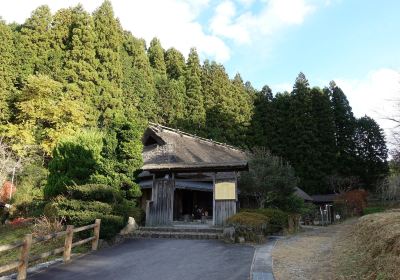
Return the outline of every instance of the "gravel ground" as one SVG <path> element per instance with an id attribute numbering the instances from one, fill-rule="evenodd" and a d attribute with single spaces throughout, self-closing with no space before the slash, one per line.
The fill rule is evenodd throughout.
<path id="1" fill-rule="evenodd" d="M 276 280 L 308 280 L 341 279 L 337 272 L 337 263 L 341 250 L 346 232 L 351 228 L 357 219 L 351 219 L 339 224 L 333 225 L 326 227 L 305 227 L 303 232 L 297 234 L 278 241 L 272 255 L 273 259 L 273 270 Z"/>

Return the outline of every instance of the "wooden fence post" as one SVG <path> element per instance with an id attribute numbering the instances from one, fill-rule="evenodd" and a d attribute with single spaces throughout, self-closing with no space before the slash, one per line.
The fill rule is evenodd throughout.
<path id="1" fill-rule="evenodd" d="M 74 226 L 72 225 L 67 225 L 66 232 L 67 232 L 66 234 L 64 246 L 64 250 L 63 257 L 64 263 L 68 263 L 70 261 L 71 255 L 72 244 L 73 238 L 73 234 Z"/>
<path id="2" fill-rule="evenodd" d="M 99 240 L 100 229 L 101 219 L 96 219 L 95 221 L 94 234 L 94 238 L 92 242 L 92 250 L 97 250 L 98 246 Z"/>
<path id="3" fill-rule="evenodd" d="M 32 234 L 26 234 L 24 239 L 24 243 L 22 247 L 21 248 L 20 262 L 18 268 L 18 273 L 17 280 L 25 280 L 27 275 L 27 270 L 28 266 L 30 249 L 32 244 Z"/>

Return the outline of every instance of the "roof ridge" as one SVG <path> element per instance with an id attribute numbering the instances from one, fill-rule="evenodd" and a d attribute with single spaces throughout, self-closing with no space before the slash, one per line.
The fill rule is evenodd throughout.
<path id="1" fill-rule="evenodd" d="M 225 147 L 232 149 L 237 150 L 241 152 L 245 152 L 241 149 L 236 147 L 225 143 L 214 141 L 214 140 L 198 136 L 197 135 L 182 131 L 178 129 L 173 128 L 158 124 L 156 123 L 150 122 L 148 123 L 152 126 L 159 127 L 163 129 L 171 131 L 177 133 L 187 136 L 210 143 Z"/>

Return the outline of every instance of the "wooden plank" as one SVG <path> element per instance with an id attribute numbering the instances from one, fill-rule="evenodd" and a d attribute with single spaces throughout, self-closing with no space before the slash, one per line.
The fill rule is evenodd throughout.
<path id="1" fill-rule="evenodd" d="M 100 231 L 100 229 L 101 219 L 97 219 L 95 220 L 94 235 L 94 239 L 92 241 L 92 250 L 97 250 L 98 246 Z"/>
<path id="2" fill-rule="evenodd" d="M 95 239 L 94 235 L 93 237 L 91 237 L 78 241 L 74 243 L 72 243 L 72 248 L 73 248 L 80 245 L 87 243 Z"/>
<path id="3" fill-rule="evenodd" d="M 19 261 L 17 261 L 1 266 L 0 267 L 0 273 L 6 272 L 13 269 L 17 268 L 19 265 Z"/>
<path id="4" fill-rule="evenodd" d="M 24 280 L 26 279 L 27 271 L 28 266 L 30 249 L 32 244 L 32 234 L 26 234 L 24 239 L 24 243 L 21 249 L 20 262 L 19 260 L 18 271 L 17 280 Z"/>
<path id="5" fill-rule="evenodd" d="M 16 242 L 11 244 L 5 245 L 1 245 L 0 248 L 0 252 L 1 252 L 17 248 L 23 246 L 24 242 L 22 241 L 18 242 Z"/>
<path id="6" fill-rule="evenodd" d="M 29 259 L 31 262 L 48 257 L 54 255 L 61 253 L 64 251 L 64 247 L 61 247 L 41 254 L 35 255 L 29 258 Z"/>
<path id="7" fill-rule="evenodd" d="M 84 226 L 77 228 L 74 229 L 74 233 L 79 232 L 90 229 L 95 228 L 96 224 L 89 224 L 91 225 Z"/>
<path id="8" fill-rule="evenodd" d="M 70 261 L 72 245 L 74 230 L 74 226 L 72 225 L 68 225 L 67 228 L 66 232 L 67 232 L 65 239 L 64 246 L 64 252 L 63 257 L 64 263 L 68 263 Z"/>

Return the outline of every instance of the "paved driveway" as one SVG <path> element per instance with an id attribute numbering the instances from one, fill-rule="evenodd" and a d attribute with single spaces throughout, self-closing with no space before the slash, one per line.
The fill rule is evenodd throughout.
<path id="1" fill-rule="evenodd" d="M 197 280 L 201 279 L 210 280 L 218 279 L 241 280 L 249 279 L 250 270 L 254 253 L 254 248 L 250 246 L 233 244 L 225 244 L 221 241 L 205 240 L 141 239 L 136 240 L 128 240 L 117 246 L 101 250 L 75 260 L 66 265 L 58 265 L 36 274 L 28 275 L 28 279 L 46 280 L 55 279 L 59 280 L 70 279 L 76 280 L 85 279 L 94 279 L 98 280 L 107 279 L 164 280 Z"/>

